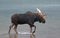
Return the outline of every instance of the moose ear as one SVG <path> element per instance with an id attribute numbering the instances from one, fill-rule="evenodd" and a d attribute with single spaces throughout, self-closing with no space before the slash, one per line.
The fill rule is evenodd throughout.
<path id="1" fill-rule="evenodd" d="M 42 15 L 43 15 L 40 9 L 36 8 L 37 12 Z"/>

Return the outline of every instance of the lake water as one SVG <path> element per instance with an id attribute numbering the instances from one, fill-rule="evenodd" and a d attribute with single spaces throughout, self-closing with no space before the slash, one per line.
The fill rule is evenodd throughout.
<path id="1" fill-rule="evenodd" d="M 41 5 L 43 6 L 39 5 L 41 6 L 37 5 L 34 5 L 30 6 L 24 6 L 26 7 L 22 6 L 20 8 L 12 9 L 14 8 L 9 9 L 11 8 L 5 9 L 0 9 L 0 38 L 19 38 L 21 37 L 22 38 L 60 38 L 60 5 Z M 8 28 L 11 23 L 10 17 L 12 17 L 10 16 L 16 13 L 20 14 L 23 13 L 28 12 L 26 11 L 31 11 L 36 13 L 36 6 L 37 8 L 38 6 L 39 10 L 40 8 L 43 13 L 47 13 L 46 23 L 44 24 L 37 22 L 33 25 L 36 25 L 37 29 L 36 30 L 36 34 L 35 32 L 34 36 L 28 34 L 24 35 L 25 34 L 20 34 L 16 36 L 16 34 L 11 34 L 11 36 L 9 37 L 8 34 Z M 17 31 L 18 30 L 20 32 L 29 32 L 29 28 L 30 29 L 28 25 L 26 24 L 22 25 L 18 25 Z M 11 32 L 14 32 L 12 28 Z"/>

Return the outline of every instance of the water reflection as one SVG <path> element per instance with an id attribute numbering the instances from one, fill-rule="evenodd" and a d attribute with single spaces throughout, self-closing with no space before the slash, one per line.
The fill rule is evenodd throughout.
<path id="1" fill-rule="evenodd" d="M 30 38 L 36 38 L 35 35 L 36 34 L 30 34 Z"/>
<path id="2" fill-rule="evenodd" d="M 18 34 L 9 34 L 9 38 L 17 38 Z"/>
<path id="3" fill-rule="evenodd" d="M 25 34 L 26 36 L 26 37 L 23 35 L 21 36 L 23 37 L 20 36 L 19 34 L 19 37 L 18 36 L 18 34 L 9 34 L 9 38 L 17 38 L 21 38 L 24 37 L 25 38 L 29 37 L 27 38 L 36 38 L 35 35 L 36 34 L 29 34 L 29 36 Z"/>

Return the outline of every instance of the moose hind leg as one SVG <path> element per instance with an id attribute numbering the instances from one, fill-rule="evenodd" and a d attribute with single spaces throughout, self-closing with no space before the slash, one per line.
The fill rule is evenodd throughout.
<path id="1" fill-rule="evenodd" d="M 13 24 L 9 26 L 9 30 L 8 33 L 10 33 L 11 28 L 15 25 Z"/>
<path id="2" fill-rule="evenodd" d="M 14 30 L 16 33 L 17 34 L 18 34 L 17 29 L 17 25 L 14 25 Z"/>

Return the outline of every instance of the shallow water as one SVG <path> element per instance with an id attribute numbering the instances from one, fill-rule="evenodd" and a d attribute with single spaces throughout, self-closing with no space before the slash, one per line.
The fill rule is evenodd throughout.
<path id="1" fill-rule="evenodd" d="M 15 34 L 4 34 L 0 35 L 0 38 L 35 38 L 35 35 L 33 34 L 17 34 L 13 33 Z"/>

